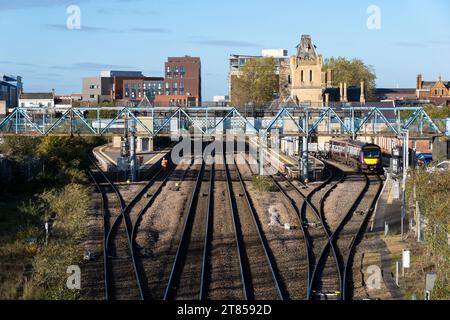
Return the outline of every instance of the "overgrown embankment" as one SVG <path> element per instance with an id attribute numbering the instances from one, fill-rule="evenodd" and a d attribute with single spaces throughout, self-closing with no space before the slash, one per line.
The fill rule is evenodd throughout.
<path id="1" fill-rule="evenodd" d="M 416 196 L 425 227 L 424 238 L 424 242 L 418 246 L 413 252 L 414 256 L 411 271 L 421 277 L 412 282 L 420 284 L 421 289 L 414 293 L 419 297 L 423 296 L 424 284 L 424 280 L 426 272 L 433 271 L 437 273 L 437 280 L 432 295 L 432 299 L 450 300 L 450 172 L 444 172 L 428 173 L 423 170 L 414 172 L 408 186 L 408 191 L 409 199 L 413 200 L 414 196 L 414 186 L 415 184 Z M 414 200 L 410 202 L 414 205 Z"/>
<path id="2" fill-rule="evenodd" d="M 86 164 L 86 151 L 104 142 L 99 139 L 68 138 L 50 137 L 41 138 L 19 137 L 5 138 L 5 142 L 0 147 L 0 152 L 4 156 L 3 161 L 8 163 L 0 168 L 7 170 L 6 178 L 0 181 L 0 299 L 81 299 L 80 292 L 68 290 L 66 285 L 67 277 L 66 271 L 68 266 L 82 263 L 83 254 L 80 244 L 86 236 L 85 229 L 90 201 L 88 180 L 83 169 Z M 45 222 L 49 225 L 49 238 L 45 237 Z"/>

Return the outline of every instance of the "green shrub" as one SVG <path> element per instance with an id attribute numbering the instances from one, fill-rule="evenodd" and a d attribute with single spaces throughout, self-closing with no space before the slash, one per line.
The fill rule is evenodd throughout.
<path id="1" fill-rule="evenodd" d="M 262 176 L 254 176 L 253 179 L 253 186 L 257 191 L 264 192 L 273 192 L 277 191 L 277 188 L 273 181 L 270 178 Z"/>
<path id="2" fill-rule="evenodd" d="M 425 242 L 424 246 L 425 256 L 429 257 L 429 261 L 433 262 L 437 275 L 436 286 L 432 295 L 435 299 L 450 299 L 450 247 L 448 243 L 448 237 L 450 229 L 450 173 L 445 173 L 439 172 L 430 174 L 423 170 L 417 170 L 412 176 L 408 184 L 408 198 L 412 199 L 414 192 L 414 184 L 416 187 L 416 193 L 421 213 L 426 218 L 427 222 L 425 230 Z"/>

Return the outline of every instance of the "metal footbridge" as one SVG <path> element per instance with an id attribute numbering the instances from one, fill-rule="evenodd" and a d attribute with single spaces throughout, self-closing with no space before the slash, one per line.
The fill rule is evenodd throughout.
<path id="1" fill-rule="evenodd" d="M 45 108 L 14 108 L 7 116 L 0 116 L 0 136 L 12 135 L 43 136 L 55 135 L 60 136 L 98 136 L 121 135 L 125 132 L 132 132 L 137 136 L 166 136 L 187 134 L 204 136 L 225 134 L 266 136 L 275 131 L 281 136 L 309 137 L 314 136 L 355 137 L 362 136 L 400 136 L 406 129 L 414 137 L 441 136 L 446 132 L 445 120 L 432 120 L 421 106 L 411 107 L 387 107 L 343 106 L 338 108 L 326 108 L 286 107 L 273 112 L 265 112 L 241 113 L 238 109 L 229 107 L 205 108 L 161 108 L 123 107 L 71 108 L 61 112 L 55 112 Z"/>

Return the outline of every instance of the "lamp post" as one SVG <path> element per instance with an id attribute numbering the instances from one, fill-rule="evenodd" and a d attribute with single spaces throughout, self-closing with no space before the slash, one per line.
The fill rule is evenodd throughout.
<path id="1" fill-rule="evenodd" d="M 409 130 L 402 130 L 403 146 L 403 170 L 402 193 L 402 198 L 401 221 L 401 239 L 403 242 L 404 236 L 404 220 L 406 216 L 406 185 L 407 177 L 409 166 Z"/>
<path id="2" fill-rule="evenodd" d="M 302 164 L 302 175 L 303 181 L 307 181 L 309 178 L 309 167 L 308 169 L 309 161 L 309 152 L 308 148 L 309 138 L 309 114 L 308 109 L 309 108 L 305 107 L 305 116 L 303 126 L 305 133 L 303 137 L 302 150 L 302 155 L 300 160 Z"/>

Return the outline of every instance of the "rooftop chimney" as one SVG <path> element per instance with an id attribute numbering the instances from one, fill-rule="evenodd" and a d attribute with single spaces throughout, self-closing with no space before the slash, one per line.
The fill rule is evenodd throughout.
<path id="1" fill-rule="evenodd" d="M 365 105 L 366 101 L 365 96 L 365 85 L 364 81 L 361 81 L 361 88 L 360 103 L 361 105 Z"/>
<path id="2" fill-rule="evenodd" d="M 348 101 L 348 93 L 347 82 L 344 82 L 344 97 L 343 99 L 346 104 Z"/>
<path id="3" fill-rule="evenodd" d="M 333 86 L 334 82 L 334 70 L 330 69 L 327 69 L 326 80 L 327 84 L 326 82 L 327 87 L 331 88 Z"/>
<path id="4" fill-rule="evenodd" d="M 328 93 L 326 93 L 325 96 L 325 107 L 329 107 L 330 94 Z"/>
<path id="5" fill-rule="evenodd" d="M 422 74 L 419 74 L 417 77 L 417 82 L 416 86 L 417 90 L 422 90 L 423 87 L 422 86 L 423 83 Z"/>

